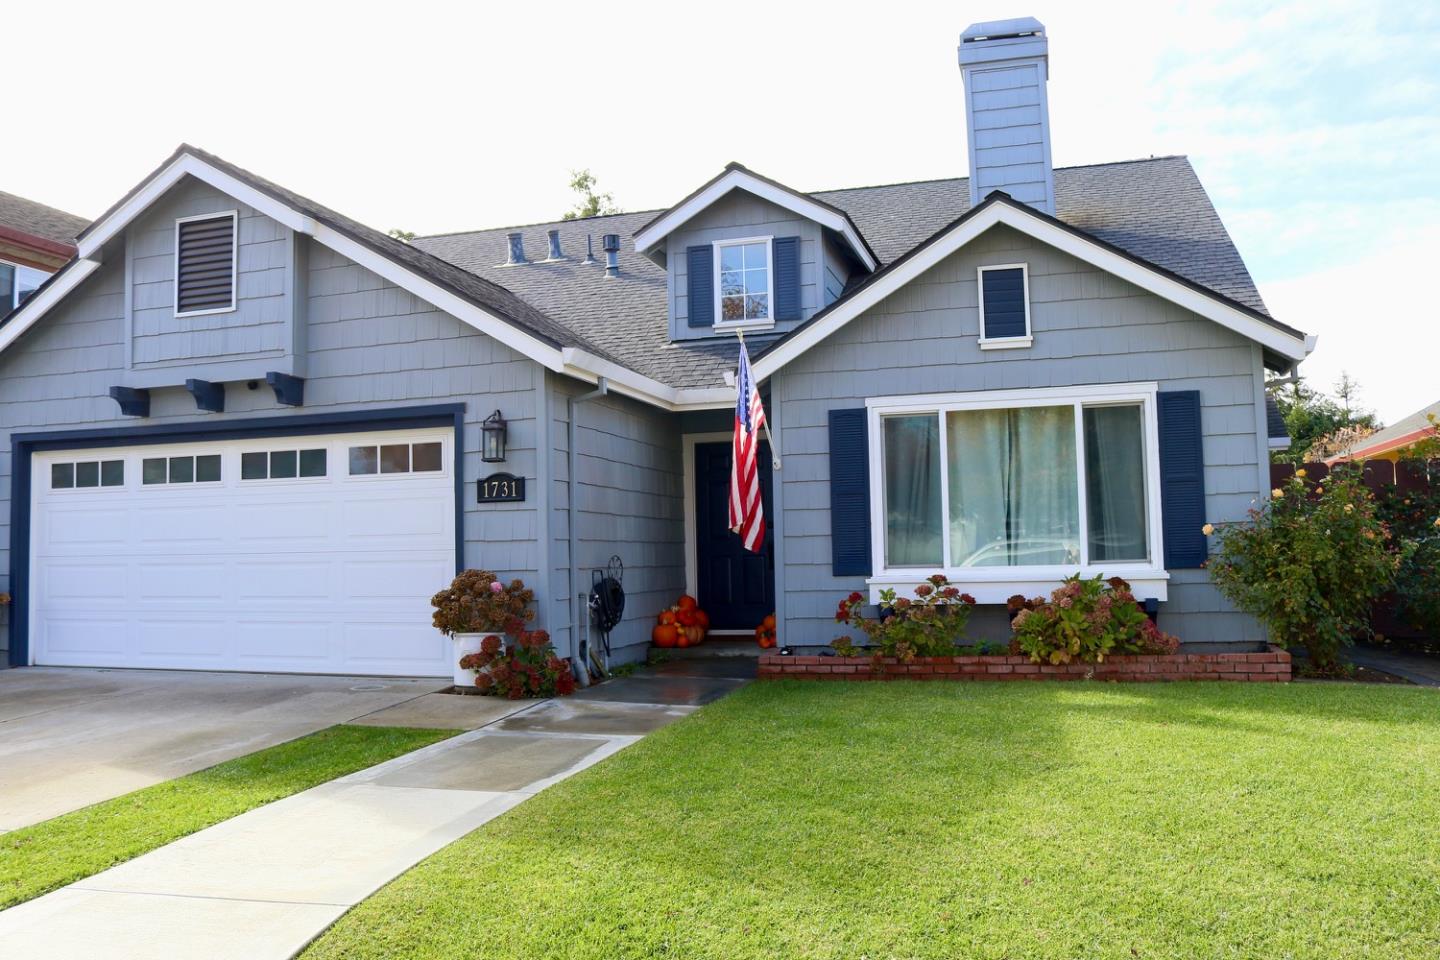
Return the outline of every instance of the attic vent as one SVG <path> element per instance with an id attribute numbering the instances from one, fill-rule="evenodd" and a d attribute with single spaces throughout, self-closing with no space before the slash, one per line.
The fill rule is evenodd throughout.
<path id="1" fill-rule="evenodd" d="M 177 316 L 226 311 L 235 309 L 236 241 L 237 215 L 233 212 L 222 215 L 188 218 L 177 221 L 176 247 L 175 310 Z"/>

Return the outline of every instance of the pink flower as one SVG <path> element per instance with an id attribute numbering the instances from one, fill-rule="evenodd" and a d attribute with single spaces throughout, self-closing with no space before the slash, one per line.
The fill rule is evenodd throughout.
<path id="1" fill-rule="evenodd" d="M 503 587 L 501 583 L 497 581 L 493 581 L 490 585 L 491 592 L 497 594 L 503 592 Z"/>

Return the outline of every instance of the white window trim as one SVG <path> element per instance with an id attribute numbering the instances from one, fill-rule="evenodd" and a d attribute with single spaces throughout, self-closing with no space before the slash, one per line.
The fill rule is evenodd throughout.
<path id="1" fill-rule="evenodd" d="M 34 285 L 28 289 L 32 294 L 52 274 L 46 271 L 11 261 L 0 259 L 0 266 L 9 266 L 13 269 L 12 288 L 9 304 L 0 304 L 0 309 L 7 313 L 12 309 L 20 305 L 21 301 L 20 297 L 22 281 L 28 283 L 33 281 Z"/>
<path id="2" fill-rule="evenodd" d="M 757 330 L 767 330 L 774 327 L 775 299 L 775 283 L 773 261 L 773 235 L 741 238 L 730 238 L 712 241 L 713 307 L 715 320 L 713 326 L 714 331 Z M 741 246 L 755 243 L 765 243 L 767 266 L 767 308 L 769 316 L 763 320 L 723 321 L 721 309 L 722 292 L 720 280 L 721 274 L 721 250 L 726 247 Z"/>
<path id="3" fill-rule="evenodd" d="M 1168 572 L 1164 569 L 1158 445 L 1157 382 L 1144 382 L 1035 389 L 870 398 L 867 402 L 871 528 L 872 576 L 867 579 L 871 602 L 878 602 L 880 590 L 890 587 L 905 595 L 932 573 L 943 572 L 956 585 L 975 596 L 980 603 L 1001 603 L 1018 592 L 1030 597 L 1055 589 L 1063 578 L 1078 572 L 1084 577 L 1121 576 L 1131 583 L 1137 597 L 1167 600 Z M 950 567 L 949 483 L 941 479 L 942 556 L 947 566 L 886 568 L 882 416 L 931 413 L 939 417 L 951 411 L 1062 405 L 1075 405 L 1079 515 L 1078 537 L 1083 557 L 1088 550 L 1088 526 L 1082 406 L 1138 403 L 1142 406 L 1146 467 L 1148 561 L 1073 566 Z M 939 438 L 941 463 L 946 462 L 946 432 L 942 418 Z"/>
<path id="4" fill-rule="evenodd" d="M 1033 343 L 1033 331 L 1031 318 L 1030 295 L 1028 283 L 1028 263 L 1010 263 L 1004 264 L 983 265 L 977 268 L 977 283 L 979 346 L 981 350 L 1012 349 L 1030 347 Z M 1016 337 L 990 338 L 986 336 L 984 297 L 984 274 L 990 271 L 1012 269 L 1021 269 L 1025 322 L 1025 335 Z"/>
<path id="5" fill-rule="evenodd" d="M 174 227 L 172 283 L 173 316 L 177 318 L 185 318 L 233 312 L 238 308 L 238 210 L 231 210 L 177 218 Z M 232 232 L 231 288 L 231 300 L 228 306 L 181 312 L 179 306 L 180 231 L 182 223 L 220 219 L 228 216 L 231 220 Z"/>

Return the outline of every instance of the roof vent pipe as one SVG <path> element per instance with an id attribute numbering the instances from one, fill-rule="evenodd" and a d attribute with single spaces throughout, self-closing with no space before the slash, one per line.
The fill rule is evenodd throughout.
<path id="1" fill-rule="evenodd" d="M 560 233 L 558 229 L 550 229 L 548 233 L 549 250 L 548 251 L 548 259 L 553 260 L 559 260 L 564 259 L 560 241 Z"/>
<path id="2" fill-rule="evenodd" d="M 524 251 L 523 234 L 519 232 L 508 233 L 508 254 L 507 265 L 523 264 L 527 262 Z"/>
<path id="3" fill-rule="evenodd" d="M 604 234 L 602 240 L 602 246 L 606 256 L 606 264 L 605 271 L 607 277 L 617 277 L 619 274 L 618 255 L 620 247 L 619 234 Z"/>
<path id="4" fill-rule="evenodd" d="M 587 234 L 586 241 L 586 253 L 583 263 L 592 264 L 596 262 L 593 252 L 593 235 Z"/>

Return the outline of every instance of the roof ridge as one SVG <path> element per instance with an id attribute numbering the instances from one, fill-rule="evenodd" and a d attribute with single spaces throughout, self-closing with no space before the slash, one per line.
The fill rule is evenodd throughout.
<path id="1" fill-rule="evenodd" d="M 967 175 L 957 177 L 944 177 L 861 185 L 849 187 L 831 188 L 808 191 L 812 194 L 845 192 L 936 183 L 955 182 L 969 180 Z M 1188 159 L 1188 154 L 1164 154 L 1147 157 L 1079 164 L 1052 168 L 1056 170 L 1070 170 L 1106 166 L 1115 166 L 1175 159 Z"/>

